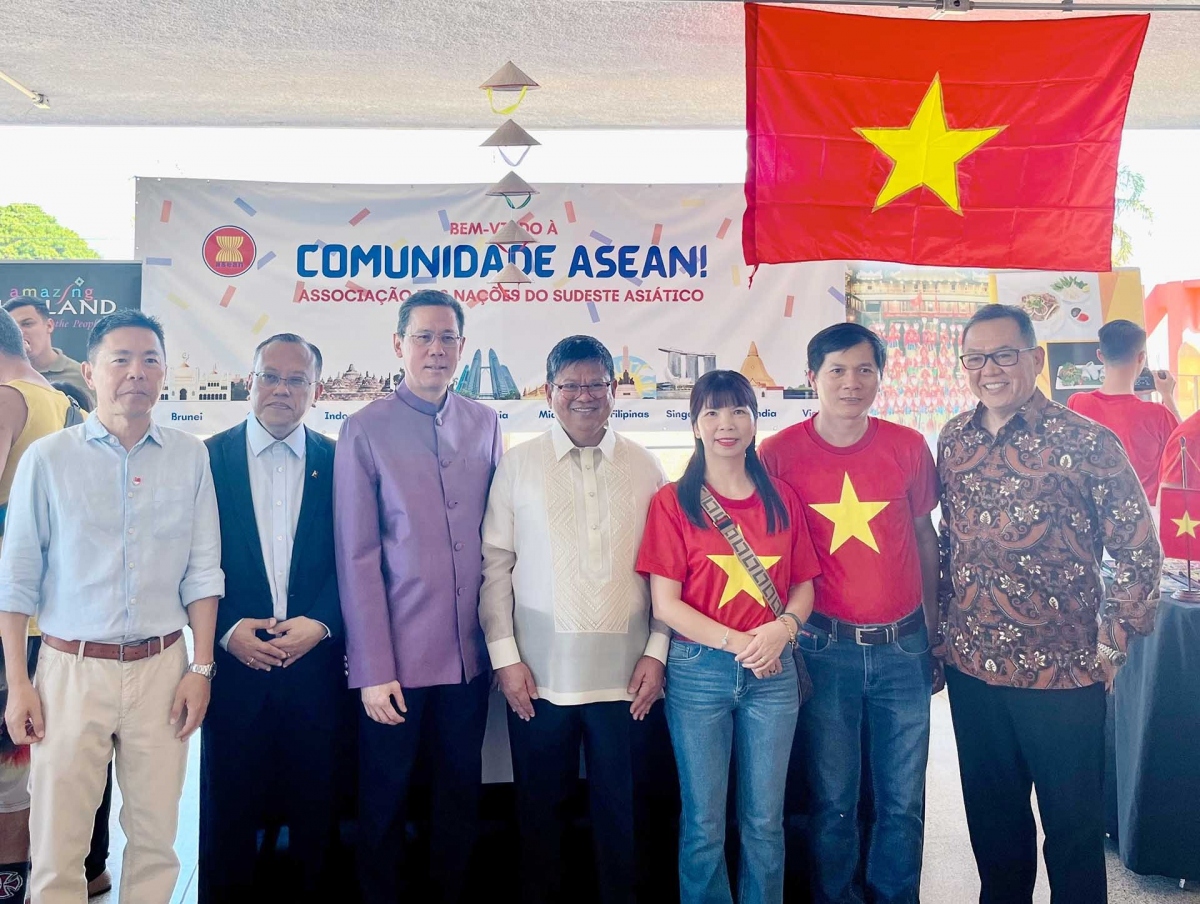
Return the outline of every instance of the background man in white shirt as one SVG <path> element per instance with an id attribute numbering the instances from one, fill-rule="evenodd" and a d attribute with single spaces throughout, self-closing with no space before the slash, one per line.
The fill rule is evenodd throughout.
<path id="1" fill-rule="evenodd" d="M 334 560 L 332 508 L 333 441 L 302 424 L 320 394 L 321 353 L 298 334 L 273 335 L 258 346 L 248 381 L 252 411 L 244 422 L 207 440 L 221 523 L 222 563 L 228 589 L 218 612 L 218 671 L 202 736 L 199 904 L 234 904 L 273 898 L 297 903 L 328 899 L 326 867 L 334 833 L 338 715 L 347 692 L 343 669 L 342 621 Z M 268 888 L 255 887 L 258 832 L 277 820 L 288 827 L 289 869 L 273 874 Z"/>
<path id="2" fill-rule="evenodd" d="M 547 361 L 547 398 L 557 421 L 549 432 L 504 454 L 494 477 L 483 527 L 484 576 L 479 613 L 497 682 L 510 707 L 509 727 L 521 838 L 522 902 L 563 902 L 563 857 L 566 805 L 578 775 L 580 742 L 584 747 L 600 896 L 604 904 L 635 901 L 635 851 L 634 788 L 646 732 L 645 717 L 661 694 L 670 629 L 652 619 L 648 584 L 633 570 L 649 503 L 666 478 L 654 454 L 608 428 L 616 381 L 612 356 L 595 337 L 571 336 L 554 346 Z"/>

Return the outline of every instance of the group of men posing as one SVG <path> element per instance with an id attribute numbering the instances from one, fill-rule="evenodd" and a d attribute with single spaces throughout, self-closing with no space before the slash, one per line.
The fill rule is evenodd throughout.
<path id="1" fill-rule="evenodd" d="M 0 402 L 28 414 L 8 437 L 9 512 L 0 559 L 0 625 L 8 680 L 7 729 L 16 743 L 32 743 L 30 853 L 35 904 L 76 904 L 86 897 L 85 857 L 114 751 L 126 839 L 119 899 L 148 904 L 170 901 L 180 865 L 173 851 L 190 734 L 202 725 L 200 902 L 262 901 L 258 832 L 271 820 L 287 825 L 294 866 L 269 878 L 266 900 L 322 900 L 349 880 L 327 876 L 334 829 L 340 694 L 359 689 L 357 883 L 363 902 L 397 904 L 414 870 L 404 867 L 408 793 L 419 748 L 429 746 L 433 765 L 429 874 L 441 900 L 462 900 L 477 840 L 484 730 L 493 680 L 506 699 L 521 838 L 519 879 L 492 877 L 497 894 L 535 903 L 570 899 L 561 843 L 583 743 L 601 900 L 637 901 L 635 784 L 644 752 L 646 716 L 662 696 L 669 630 L 652 617 L 648 588 L 634 567 L 651 498 L 667 479 L 653 456 L 609 427 L 615 387 L 612 356 L 591 336 L 564 338 L 547 358 L 546 396 L 556 421 L 546 434 L 505 453 L 495 411 L 449 391 L 464 344 L 464 310 L 446 293 L 422 290 L 402 305 L 393 344 L 406 374 L 395 392 L 347 418 L 336 444 L 302 424 L 320 394 L 321 352 L 303 337 L 279 333 L 257 346 L 248 382 L 252 412 L 245 422 L 204 442 L 151 420 L 166 375 L 164 331 L 154 318 L 123 310 L 96 323 L 81 372 L 97 404 L 86 424 L 63 430 L 59 409 L 46 418 L 26 386 L 33 372 L 16 323 L 0 314 Z M 822 902 L 880 901 L 918 900 L 931 693 L 948 684 L 970 833 L 985 902 L 1030 902 L 1037 867 L 1030 789 L 1036 787 L 1054 900 L 1091 904 L 1106 900 L 1102 813 L 1104 693 L 1124 659 L 1128 636 L 1152 630 L 1162 556 L 1144 488 L 1114 432 L 1045 398 L 1035 385 L 1045 354 L 1019 308 L 984 307 L 963 330 L 961 362 L 980 405 L 945 425 L 936 463 L 918 433 L 869 416 L 887 356 L 882 341 L 856 323 L 828 327 L 808 347 L 820 413 L 764 442 L 760 456 L 770 472 L 796 489 L 807 519 L 832 522 L 832 540 L 818 554 L 814 610 L 799 637 L 816 693 L 801 711 L 797 748 L 809 786 L 811 891 Z M 27 620 L 35 615 L 43 637 L 33 680 L 26 667 Z M 873 822 L 866 832 L 857 823 L 863 763 L 869 768 Z M 1115 562 L 1107 584 L 1099 571 L 1104 549 Z M 931 516 L 941 503 L 941 553 Z M 753 595 L 749 575 L 732 587 Z"/>

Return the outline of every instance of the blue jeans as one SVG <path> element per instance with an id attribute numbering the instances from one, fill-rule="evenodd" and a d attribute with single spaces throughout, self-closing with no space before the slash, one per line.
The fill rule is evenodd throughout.
<path id="1" fill-rule="evenodd" d="M 859 802 L 865 726 L 866 755 L 875 810 L 864 872 L 869 900 L 883 904 L 918 902 L 922 855 L 925 778 L 929 744 L 932 668 L 925 626 L 891 644 L 861 646 L 851 640 L 831 641 L 828 633 L 809 624 L 798 638 L 816 691 L 801 713 L 800 724 L 810 796 L 810 843 L 814 901 L 818 904 L 855 904 L 864 900 L 862 891 L 854 887 L 860 856 Z"/>
<path id="2" fill-rule="evenodd" d="M 784 670 L 778 675 L 760 680 L 734 660 L 733 654 L 690 642 L 672 640 L 666 670 L 666 714 L 679 775 L 682 806 L 679 854 L 681 904 L 732 904 L 724 850 L 731 749 L 736 752 L 736 809 L 740 843 L 738 899 L 739 904 L 779 904 L 783 897 L 784 863 L 783 804 L 788 763 L 800 704 L 794 664 L 788 649 L 782 659 Z"/>

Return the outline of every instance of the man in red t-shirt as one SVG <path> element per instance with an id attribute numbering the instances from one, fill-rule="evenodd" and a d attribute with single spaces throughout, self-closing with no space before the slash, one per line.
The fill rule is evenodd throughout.
<path id="1" fill-rule="evenodd" d="M 1190 416 L 1175 428 L 1167 440 L 1161 460 L 1159 480 L 1160 486 L 1183 486 L 1185 481 L 1181 444 L 1181 439 L 1185 441 L 1187 457 L 1186 483 L 1189 488 L 1200 487 L 1200 410 Z"/>
<path id="2" fill-rule="evenodd" d="M 809 380 L 819 396 L 819 414 L 764 441 L 759 455 L 768 471 L 793 487 L 801 498 L 822 572 L 815 580 L 814 610 L 799 640 L 812 676 L 815 696 L 801 710 L 799 731 L 810 792 L 810 838 L 814 899 L 824 902 L 860 900 L 915 901 L 920 888 L 925 775 L 928 753 L 931 691 L 943 685 L 928 647 L 937 622 L 938 541 L 930 516 L 938 501 L 936 467 L 924 438 L 917 431 L 869 416 L 886 362 L 886 345 L 860 324 L 840 323 L 819 332 L 808 345 Z M 869 833 L 861 833 L 857 820 L 864 759 L 869 765 L 876 823 Z M 865 889 L 853 889 L 861 859 L 865 859 Z M 860 854 L 860 837 L 870 839 L 870 849 Z"/>
<path id="3" fill-rule="evenodd" d="M 1146 332 L 1129 320 L 1114 320 L 1099 329 L 1099 357 L 1105 368 L 1104 382 L 1100 390 L 1074 393 L 1068 399 L 1068 408 L 1107 427 L 1117 434 L 1151 504 L 1157 503 L 1160 464 L 1169 438 L 1180 421 L 1174 400 L 1175 377 L 1164 371 L 1154 372 L 1155 389 L 1163 398 L 1163 403 L 1144 401 L 1134 393 L 1134 383 L 1146 365 Z"/>

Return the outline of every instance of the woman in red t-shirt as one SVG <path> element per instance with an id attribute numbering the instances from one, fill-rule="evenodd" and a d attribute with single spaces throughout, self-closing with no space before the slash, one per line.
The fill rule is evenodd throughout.
<path id="1" fill-rule="evenodd" d="M 679 774 L 683 807 L 679 857 L 681 900 L 690 904 L 729 904 L 732 900 L 724 857 L 726 799 L 731 750 L 736 748 L 740 853 L 738 901 L 744 904 L 775 904 L 782 901 L 784 868 L 783 805 L 786 776 L 799 707 L 795 665 L 788 646 L 813 608 L 813 579 L 820 572 L 797 495 L 788 486 L 769 477 L 755 453 L 757 405 L 753 387 L 743 375 L 732 371 L 712 371 L 699 379 L 691 392 L 690 413 L 696 448 L 682 478 L 657 492 L 648 514 L 636 568 L 650 577 L 654 615 L 676 631 L 667 660 L 666 713 Z M 701 508 L 701 486 L 707 486 L 763 564 L 787 610 L 778 619 L 730 545 Z"/>

